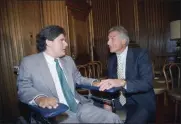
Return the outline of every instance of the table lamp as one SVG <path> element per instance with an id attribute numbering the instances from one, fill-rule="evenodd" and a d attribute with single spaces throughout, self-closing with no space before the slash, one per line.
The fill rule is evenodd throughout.
<path id="1" fill-rule="evenodd" d="M 170 39 L 173 40 L 177 41 L 176 53 L 177 55 L 176 56 L 177 60 L 175 61 L 180 62 L 181 62 L 181 30 L 180 32 L 181 28 L 181 20 L 177 20 L 170 22 Z"/>

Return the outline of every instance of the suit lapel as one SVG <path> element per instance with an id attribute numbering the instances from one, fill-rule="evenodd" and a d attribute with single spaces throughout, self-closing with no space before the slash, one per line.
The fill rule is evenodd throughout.
<path id="1" fill-rule="evenodd" d="M 108 68 L 109 74 L 108 73 L 109 78 L 111 78 L 116 79 L 117 77 L 117 58 L 116 54 L 112 54 L 110 59 Z"/>
<path id="2" fill-rule="evenodd" d="M 128 48 L 126 62 L 126 73 L 125 71 L 126 75 L 126 80 L 129 76 L 129 74 L 132 74 L 131 71 L 133 69 L 132 65 L 134 64 L 132 64 L 134 59 L 133 58 L 133 53 L 131 48 Z"/>
<path id="3" fill-rule="evenodd" d="M 116 54 L 112 57 L 114 57 L 113 60 L 114 64 L 113 62 L 113 69 L 112 72 L 113 70 L 112 74 L 113 73 L 112 77 L 115 79 L 117 79 L 117 58 Z"/>
<path id="4" fill-rule="evenodd" d="M 44 83 L 49 89 L 55 97 L 58 97 L 55 86 L 54 82 L 49 69 L 47 63 L 43 54 L 44 53 L 40 53 L 39 56 L 40 60 L 39 58 L 39 66 L 41 73 L 40 74 L 44 80 Z"/>

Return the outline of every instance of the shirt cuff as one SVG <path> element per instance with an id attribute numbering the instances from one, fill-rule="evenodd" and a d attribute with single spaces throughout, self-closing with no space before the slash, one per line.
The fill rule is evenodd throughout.
<path id="1" fill-rule="evenodd" d="M 91 82 L 91 85 L 92 87 L 94 82 L 99 82 L 101 81 L 97 79 Z"/>
<path id="2" fill-rule="evenodd" d="M 127 89 L 127 83 L 124 87 L 124 89 Z"/>
<path id="3" fill-rule="evenodd" d="M 43 97 L 49 97 L 43 94 L 41 94 L 36 96 L 33 98 L 34 99 L 29 102 L 30 105 L 37 105 L 35 101 L 36 98 Z"/>

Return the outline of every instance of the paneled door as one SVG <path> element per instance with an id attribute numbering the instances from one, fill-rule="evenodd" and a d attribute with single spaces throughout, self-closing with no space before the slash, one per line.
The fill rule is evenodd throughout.
<path id="1" fill-rule="evenodd" d="M 89 19 L 90 5 L 84 0 L 66 0 L 67 9 L 68 15 L 69 35 L 70 43 L 70 49 L 71 55 L 74 59 L 77 65 L 78 64 L 83 64 L 89 61 L 90 61 L 90 41 L 89 24 Z"/>

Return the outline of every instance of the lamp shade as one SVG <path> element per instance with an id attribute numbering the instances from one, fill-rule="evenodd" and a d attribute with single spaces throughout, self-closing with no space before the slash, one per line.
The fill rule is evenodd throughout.
<path id="1" fill-rule="evenodd" d="M 180 32 L 181 28 L 181 20 L 178 20 L 170 22 L 170 33 L 171 39 L 175 40 L 176 39 L 181 39 L 181 30 Z"/>

